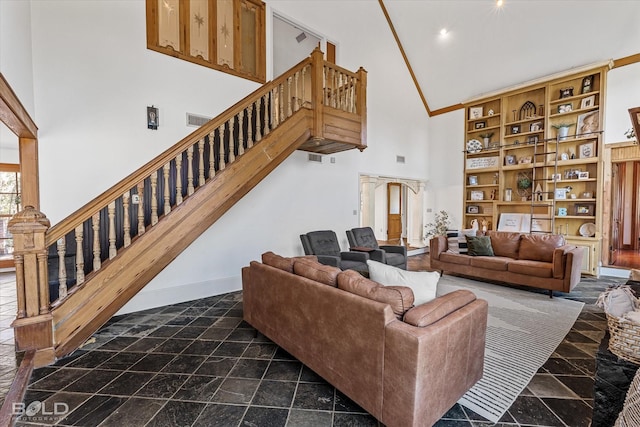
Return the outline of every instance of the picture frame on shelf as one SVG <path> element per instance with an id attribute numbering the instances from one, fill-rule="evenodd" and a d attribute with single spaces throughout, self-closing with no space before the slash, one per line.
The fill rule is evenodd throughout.
<path id="1" fill-rule="evenodd" d="M 554 192 L 554 199 L 559 200 L 566 200 L 567 198 L 567 192 L 568 192 L 566 188 L 556 188 Z"/>
<path id="2" fill-rule="evenodd" d="M 477 121 L 479 122 L 475 122 L 474 127 L 476 129 L 482 129 L 486 127 L 486 121 Z"/>
<path id="3" fill-rule="evenodd" d="M 561 88 L 560 91 L 560 99 L 571 97 L 573 96 L 573 87 L 568 87 L 566 88 Z"/>
<path id="4" fill-rule="evenodd" d="M 519 134 L 520 132 L 520 125 L 512 125 L 511 128 L 511 134 Z"/>
<path id="5" fill-rule="evenodd" d="M 530 156 L 523 156 L 519 159 L 518 163 L 521 164 L 530 164 L 532 161 L 532 157 Z"/>
<path id="6" fill-rule="evenodd" d="M 479 214 L 480 212 L 480 207 L 477 205 L 468 205 L 466 209 L 467 212 L 465 213 L 472 214 Z"/>
<path id="7" fill-rule="evenodd" d="M 562 179 L 562 175 L 560 174 L 552 174 L 551 176 L 551 180 L 555 182 L 560 181 Z"/>
<path id="8" fill-rule="evenodd" d="M 534 136 L 529 136 L 527 139 L 527 144 L 536 144 L 539 142 L 539 138 L 538 135 L 532 135 Z"/>
<path id="9" fill-rule="evenodd" d="M 516 156 L 514 155 L 505 155 L 504 157 L 505 165 L 515 165 L 516 163 Z"/>
<path id="10" fill-rule="evenodd" d="M 530 124 L 530 130 L 531 132 L 540 131 L 542 130 L 542 122 L 535 122 Z"/>
<path id="11" fill-rule="evenodd" d="M 472 119 L 477 119 L 483 116 L 483 107 L 470 107 L 469 110 L 469 119 L 474 120 Z"/>
<path id="12" fill-rule="evenodd" d="M 469 185 L 472 186 L 478 185 L 478 177 L 475 175 L 471 175 L 468 177 Z"/>
<path id="13" fill-rule="evenodd" d="M 578 158 L 582 159 L 595 157 L 596 153 L 595 146 L 595 141 L 592 141 L 578 146 Z"/>
<path id="14" fill-rule="evenodd" d="M 558 107 L 558 113 L 567 113 L 573 111 L 573 104 L 571 103 L 568 103 L 564 104 L 560 104 Z"/>
<path id="15" fill-rule="evenodd" d="M 482 191 L 474 190 L 470 192 L 470 200 L 479 201 L 484 200 L 484 192 Z"/>
<path id="16" fill-rule="evenodd" d="M 581 94 L 590 93 L 593 89 L 593 87 L 594 75 L 590 75 L 583 78 L 581 88 Z"/>
<path id="17" fill-rule="evenodd" d="M 582 109 L 589 108 L 593 107 L 595 104 L 595 95 L 591 95 L 587 97 L 586 97 L 581 100 L 580 108 Z"/>
<path id="18" fill-rule="evenodd" d="M 577 128 L 576 132 L 577 136 L 588 136 L 588 135 L 599 131 L 599 110 L 596 110 L 578 115 L 577 120 Z"/>
<path id="19" fill-rule="evenodd" d="M 594 216 L 595 207 L 595 203 L 576 203 L 574 206 L 574 214 L 577 216 Z"/>
<path id="20" fill-rule="evenodd" d="M 577 179 L 582 180 L 589 179 L 589 172 L 587 171 L 580 171 L 578 172 L 577 173 Z"/>

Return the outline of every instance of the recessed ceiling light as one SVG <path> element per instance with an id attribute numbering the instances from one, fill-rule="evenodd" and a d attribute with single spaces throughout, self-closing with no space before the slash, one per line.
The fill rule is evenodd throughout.
<path id="1" fill-rule="evenodd" d="M 499 7 L 503 6 L 504 1 L 502 0 L 496 0 L 496 5 Z"/>
<path id="2" fill-rule="evenodd" d="M 447 35 L 448 34 L 448 30 L 446 28 L 442 28 L 439 33 L 441 37 L 442 35 L 443 37 Z"/>

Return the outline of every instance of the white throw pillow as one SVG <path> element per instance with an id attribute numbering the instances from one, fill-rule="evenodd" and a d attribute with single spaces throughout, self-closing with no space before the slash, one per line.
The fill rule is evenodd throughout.
<path id="1" fill-rule="evenodd" d="M 367 260 L 370 279 L 383 285 L 398 285 L 410 287 L 413 291 L 414 295 L 414 303 L 416 306 L 432 300 L 436 297 L 437 284 L 441 274 L 437 272 L 417 271 L 408 271 L 371 260 Z"/>

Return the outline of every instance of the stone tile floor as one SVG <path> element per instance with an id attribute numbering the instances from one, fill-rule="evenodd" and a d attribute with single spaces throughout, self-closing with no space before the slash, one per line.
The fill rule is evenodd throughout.
<path id="1" fill-rule="evenodd" d="M 377 426 L 377 422 L 361 408 L 262 335 L 255 337 L 253 328 L 242 320 L 242 294 L 236 292 L 114 317 L 81 349 L 53 365 L 34 370 L 24 401 L 25 407 L 35 401 L 44 403 L 41 408 L 54 414 L 42 416 L 43 411 L 35 411 L 34 417 L 22 416 L 16 426 L 50 425 L 81 426 L 328 426 Z M 570 333 L 521 394 L 497 426 L 589 426 L 593 401 L 594 357 L 606 323 L 602 312 L 593 304 L 602 290 L 612 283 L 622 283 L 624 279 L 602 278 L 585 278 L 571 294 L 555 294 L 560 297 L 578 300 L 587 303 Z M 474 412 L 457 404 L 435 425 L 456 427 L 493 425 Z M 15 357 L 11 346 L 3 342 L 1 355 L 3 378 L 9 378 L 15 370 Z"/>

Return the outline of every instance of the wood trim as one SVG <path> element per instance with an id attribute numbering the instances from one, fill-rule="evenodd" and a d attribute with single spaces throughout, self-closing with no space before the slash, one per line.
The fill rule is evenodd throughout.
<path id="1" fill-rule="evenodd" d="M 626 57 L 620 58 L 614 60 L 614 64 L 612 68 L 618 68 L 620 67 L 629 65 L 640 62 L 640 53 L 632 55 Z"/>
<path id="2" fill-rule="evenodd" d="M 8 163 L 0 163 L 0 171 L 5 172 L 20 172 L 20 164 Z"/>
<path id="3" fill-rule="evenodd" d="M 105 262 L 102 268 L 69 295 L 62 304 L 53 308 L 56 356 L 61 357 L 78 347 L 88 338 L 193 241 L 310 137 L 313 112 L 307 109 L 301 109 L 288 119 L 288 124 L 278 127 L 257 145 L 248 151 L 205 186 L 171 212 L 172 221 L 161 221 L 110 261 Z"/>
<path id="4" fill-rule="evenodd" d="M 70 215 L 50 229 L 47 234 L 46 243 L 47 247 L 74 229 L 78 224 L 122 194 L 175 158 L 178 154 L 186 150 L 188 146 L 193 144 L 215 130 L 249 105 L 260 96 L 268 93 L 280 84 L 285 82 L 288 77 L 303 69 L 307 65 L 311 64 L 310 58 L 306 58 L 279 78 L 262 86 L 189 135 L 113 186 Z"/>
<path id="5" fill-rule="evenodd" d="M 20 102 L 17 96 L 1 73 L 0 74 L 0 120 L 15 134 L 19 137 L 37 138 L 37 127 L 24 107 Z"/>
<path id="6" fill-rule="evenodd" d="M 21 138 L 19 140 L 20 175 L 21 187 L 22 207 L 32 206 L 38 210 L 40 209 L 39 176 L 38 145 L 38 140 L 30 138 Z"/>
<path id="7" fill-rule="evenodd" d="M 10 388 L 5 398 L 1 409 L 0 410 L 0 426 L 10 426 L 14 425 L 14 416 L 13 406 L 23 401 L 26 390 L 34 367 L 34 362 L 35 350 L 31 350 L 26 352 L 21 362 L 18 370 Z"/>
<path id="8" fill-rule="evenodd" d="M 461 109 L 465 108 L 463 104 L 456 104 L 454 105 L 453 105 L 436 110 L 432 111 L 430 115 L 430 117 L 431 117 L 447 113 Z"/>
<path id="9" fill-rule="evenodd" d="M 431 117 L 432 113 L 418 81 L 407 56 L 387 10 L 384 5 L 383 0 L 378 0 L 379 4 L 381 8 L 397 44 L 406 65 L 416 88 L 429 117 Z"/>

